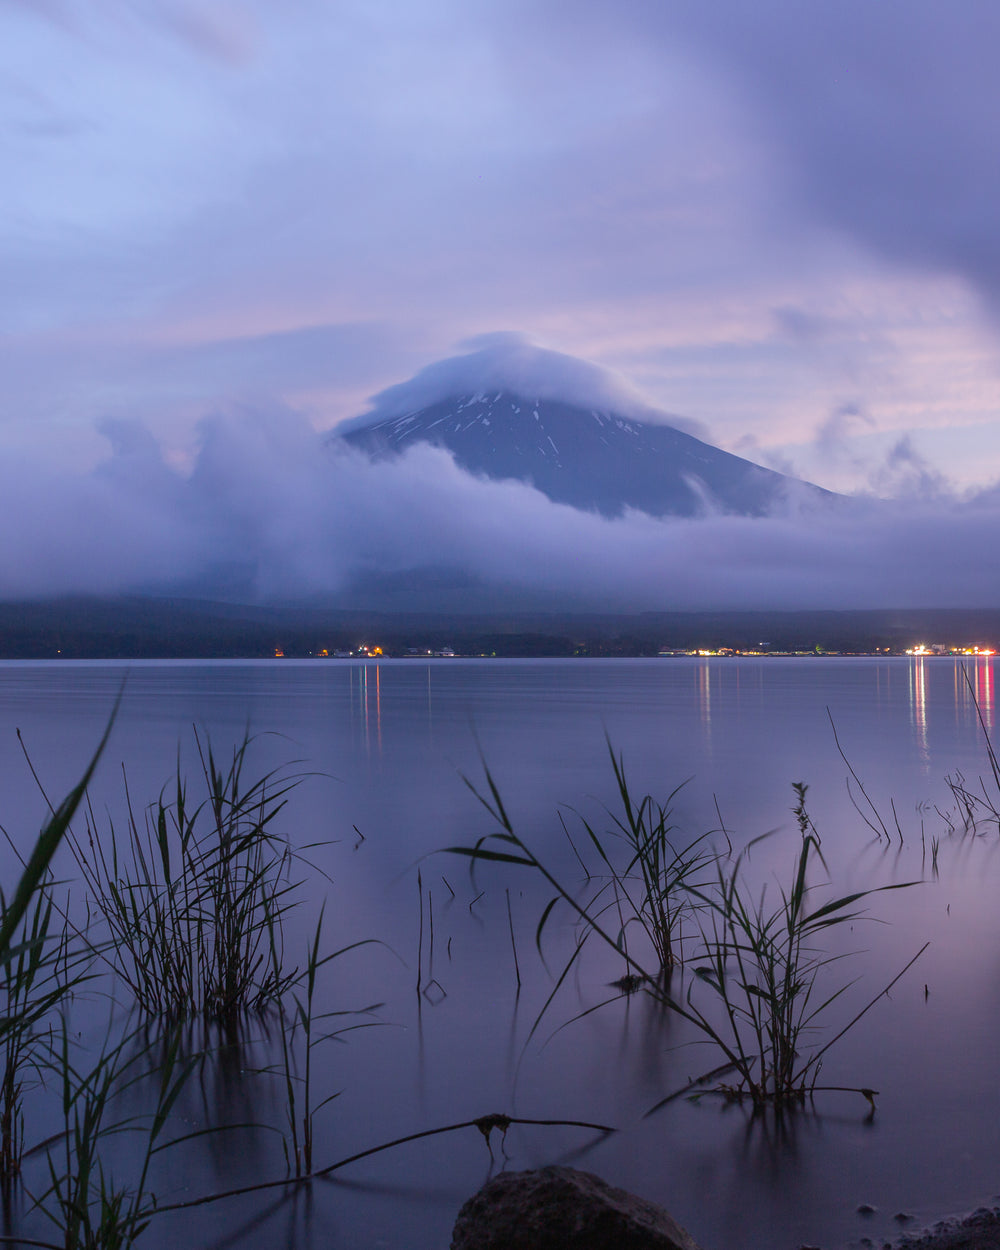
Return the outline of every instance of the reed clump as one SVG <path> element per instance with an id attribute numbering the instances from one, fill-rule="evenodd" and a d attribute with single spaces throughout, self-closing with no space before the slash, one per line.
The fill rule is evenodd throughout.
<path id="1" fill-rule="evenodd" d="M 838 1029 L 824 1032 L 830 1010 L 854 982 L 830 978 L 843 955 L 827 952 L 820 937 L 859 918 L 870 895 L 916 884 L 896 883 L 818 901 L 814 867 L 825 867 L 819 837 L 806 809 L 806 785 L 794 785 L 799 838 L 789 884 L 777 886 L 777 900 L 770 901 L 766 889 L 755 895 L 745 876 L 746 854 L 709 850 L 697 838 L 679 855 L 666 840 L 669 806 L 631 797 L 620 757 L 611 756 L 625 815 L 616 825 L 636 854 L 618 871 L 602 842 L 587 828 L 612 879 L 595 895 L 580 894 L 563 883 L 516 833 L 494 779 L 486 768 L 487 794 L 470 787 L 501 829 L 468 846 L 446 848 L 473 861 L 499 862 L 530 868 L 555 890 L 535 931 L 540 955 L 543 932 L 557 904 L 570 908 L 582 929 L 559 985 L 589 939 L 594 936 L 625 957 L 629 991 L 640 986 L 717 1048 L 724 1062 L 714 1065 L 709 1077 L 727 1075 L 727 1083 L 713 1087 L 730 1098 L 750 1100 L 755 1108 L 788 1106 L 816 1092 L 819 1067 L 826 1052 L 869 1011 L 923 952 Z M 675 945 L 668 949 L 656 931 L 656 918 L 662 916 L 670 934 L 682 916 L 690 918 L 696 930 L 693 973 L 680 993 L 663 974 L 666 954 L 676 960 Z M 645 930 L 660 967 L 645 963 L 626 942 L 629 921 L 621 911 L 621 899 L 628 899 L 632 919 Z M 857 1091 L 872 1101 L 873 1091 L 859 1086 Z M 703 869 L 714 868 L 714 877 L 706 881 Z M 673 858 L 656 848 L 665 844 Z M 611 888 L 610 903 L 601 891 Z"/>
<path id="2" fill-rule="evenodd" d="M 284 1078 L 287 1097 L 287 1170 L 298 1178 L 313 1174 L 314 1116 L 337 1095 L 317 1096 L 314 1086 L 316 1048 L 358 1027 L 368 1027 L 378 1004 L 358 1011 L 320 1011 L 316 1004 L 317 977 L 330 962 L 371 940 L 359 940 L 329 954 L 322 951 L 322 910 L 301 971 L 286 965 L 281 922 L 298 900 L 291 875 L 297 856 L 275 825 L 301 775 L 287 768 L 250 776 L 247 760 L 252 739 L 245 737 L 224 762 L 196 732 L 200 790 L 194 799 L 179 767 L 170 789 L 138 816 L 126 788 L 127 818 L 122 832 L 111 822 L 100 828 L 85 795 L 108 733 L 80 783 L 47 821 L 10 900 L 0 892 L 0 1175 L 5 1200 L 12 1198 L 16 1181 L 38 1212 L 56 1226 L 64 1250 L 126 1250 L 145 1231 L 159 1207 L 150 1187 L 155 1157 L 162 1151 L 224 1126 L 214 1125 L 165 1140 L 171 1114 L 191 1072 L 214 1056 L 194 1046 L 187 1023 L 198 1017 L 221 1026 L 222 1050 L 243 1049 L 243 1030 L 228 1027 L 266 1009 L 279 1025 L 282 1058 L 276 1069 Z M 111 1019 L 102 1045 L 81 1049 L 69 1022 L 71 995 L 84 981 L 96 977 L 102 963 L 127 985 L 142 1019 L 131 1029 L 112 995 Z M 19 1176 L 25 1145 L 23 1100 L 30 1083 L 34 1099 L 61 1106 L 63 1129 L 29 1150 L 45 1160 L 45 1175 Z M 86 889 L 86 920 L 80 925 L 55 901 L 50 862 L 63 839 L 70 845 Z M 82 812 L 86 830 L 77 837 L 70 824 Z M 107 1149 L 124 1136 L 136 1145 Z M 7 1201 L 4 1219 L 9 1226 L 13 1206 Z"/>
<path id="3" fill-rule="evenodd" d="M 275 830 L 275 821 L 300 778 L 280 769 L 246 781 L 246 762 L 252 739 L 246 736 L 225 763 L 220 763 L 210 742 L 194 733 L 200 768 L 201 795 L 193 800 L 179 766 L 171 792 L 137 815 L 126 785 L 127 815 L 123 832 L 111 821 L 103 829 L 88 810 L 86 836 L 70 839 L 90 903 L 105 923 L 107 939 L 94 946 L 129 989 L 141 1013 L 167 1023 L 198 1016 L 232 1026 L 242 1014 L 277 1004 L 295 982 L 298 971 L 282 966 L 282 920 L 293 901 L 295 884 L 290 878 L 294 855 L 286 839 Z"/>
<path id="4" fill-rule="evenodd" d="M 660 977 L 667 977 L 683 959 L 684 940 L 699 905 L 697 889 L 719 859 L 707 833 L 688 841 L 678 837 L 680 830 L 673 817 L 673 803 L 682 786 L 676 787 L 662 803 L 648 793 L 636 798 L 628 784 L 623 758 L 607 743 L 620 804 L 620 812 L 607 810 L 611 828 L 601 835 L 590 821 L 580 818 L 589 842 L 600 858 L 602 885 L 586 908 L 591 915 L 613 914 L 619 921 L 615 944 L 624 951 L 628 951 L 630 932 L 642 931 Z M 616 850 L 624 846 L 624 859 Z"/>
<path id="5" fill-rule="evenodd" d="M 896 883 L 816 902 L 811 876 L 814 863 L 826 868 L 817 834 L 806 809 L 806 785 L 795 782 L 795 813 L 800 835 L 789 886 L 778 885 L 778 897 L 772 904 L 765 890 L 755 897 L 743 879 L 743 856 L 737 856 L 727 870 L 720 860 L 717 879 L 711 891 L 696 887 L 692 891 L 704 907 L 700 955 L 684 998 L 684 1012 L 706 1038 L 718 1045 L 738 1079 L 730 1093 L 748 1097 L 755 1106 L 788 1104 L 814 1093 L 822 1057 L 899 978 L 880 990 L 874 999 L 821 1044 L 816 1040 L 829 1009 L 852 986 L 854 980 L 828 980 L 825 976 L 843 956 L 829 953 L 819 941 L 822 934 L 859 919 L 864 913 L 859 906 L 872 894 L 915 884 Z M 698 1001 L 696 986 L 708 987 L 716 1010 L 705 1009 Z M 870 1100 L 874 1091 L 859 1089 Z"/>
<path id="6" fill-rule="evenodd" d="M 73 1063 L 67 1015 L 69 1000 L 89 977 L 94 950 L 55 900 L 51 862 L 63 841 L 72 837 L 71 823 L 85 802 L 87 790 L 111 733 L 117 704 L 97 750 L 77 785 L 44 822 L 10 899 L 0 889 L 0 1188 L 3 1194 L 5 1224 L 10 1220 L 16 1183 L 23 1185 L 22 1166 L 26 1153 L 45 1154 L 48 1186 L 32 1196 L 32 1207 L 57 1226 L 60 1244 L 52 1250 L 126 1250 L 147 1226 L 156 1205 L 146 1186 L 150 1165 L 170 1112 L 192 1065 L 178 1062 L 175 1044 L 157 1070 L 158 1092 L 152 1114 L 123 1121 L 108 1117 L 124 1089 L 148 1076 L 145 1051 L 133 1049 L 134 1036 L 103 1046 L 90 1072 L 83 1072 Z M 33 1098 L 56 1093 L 65 1128 L 26 1152 L 24 1094 L 29 1087 Z M 124 1131 L 140 1131 L 144 1144 L 137 1156 L 140 1168 L 132 1184 L 117 1183 L 102 1164 L 103 1143 Z M 50 1243 L 33 1240 L 23 1243 L 44 1246 Z M 21 1238 L 2 1239 L 21 1245 Z"/>

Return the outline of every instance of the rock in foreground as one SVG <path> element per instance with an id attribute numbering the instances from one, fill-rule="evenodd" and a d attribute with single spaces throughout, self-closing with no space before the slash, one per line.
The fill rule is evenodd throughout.
<path id="1" fill-rule="evenodd" d="M 462 1207 L 454 1227 L 451 1250 L 700 1250 L 694 1240 L 661 1208 L 626 1191 L 611 1186 L 592 1174 L 564 1167 L 553 1166 L 534 1171 L 503 1173 L 490 1181 Z"/>

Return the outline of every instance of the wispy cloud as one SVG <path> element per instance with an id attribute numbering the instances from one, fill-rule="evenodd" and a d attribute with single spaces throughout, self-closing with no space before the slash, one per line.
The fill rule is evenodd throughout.
<path id="1" fill-rule="evenodd" d="M 966 484 L 990 480 L 1000 459 L 993 320 L 1000 275 L 995 229 L 1000 183 L 992 156 L 1000 95 L 990 58 L 999 20 L 988 5 L 817 3 L 610 4 L 609 0 L 501 0 L 272 5 L 256 0 L 20 3 L 0 12 L 0 163 L 5 183 L 0 229 L 0 321 L 15 358 L 0 384 L 0 452 L 33 444 L 53 458 L 87 440 L 96 419 L 143 412 L 174 457 L 186 450 L 193 415 L 244 401 L 306 408 L 314 425 L 331 424 L 470 337 L 509 326 L 631 378 L 658 409 L 683 415 L 730 449 L 751 438 L 764 456 L 788 457 L 811 473 L 824 454 L 813 434 L 834 409 L 860 401 L 888 444 L 910 433 L 929 456 L 925 430 L 976 430 L 976 436 L 933 443 L 936 467 Z M 870 476 L 869 430 L 846 429 L 835 486 L 860 489 Z"/>

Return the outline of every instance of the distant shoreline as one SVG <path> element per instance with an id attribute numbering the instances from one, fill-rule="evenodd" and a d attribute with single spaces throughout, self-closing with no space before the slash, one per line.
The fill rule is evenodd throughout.
<path id="1" fill-rule="evenodd" d="M 792 656 L 899 657 L 920 647 L 929 659 L 941 654 L 968 658 L 1000 648 L 1000 610 L 988 609 L 643 612 L 635 613 L 529 609 L 458 610 L 455 606 L 403 610 L 323 604 L 263 604 L 215 601 L 185 597 L 120 596 L 114 597 L 77 596 L 72 598 L 0 603 L 0 659 L 288 659 L 489 657 L 532 658 L 672 657 L 679 655 L 775 657 Z"/>
<path id="2" fill-rule="evenodd" d="M 992 659 L 996 651 L 932 653 L 916 656 L 908 652 L 878 651 L 809 651 L 737 652 L 725 653 L 693 650 L 672 652 L 668 655 L 622 651 L 593 653 L 582 651 L 569 655 L 563 653 L 505 648 L 502 652 L 460 651 L 444 657 L 437 653 L 415 654 L 383 651 L 379 654 L 324 655 L 319 653 L 271 652 L 180 652 L 173 650 L 158 652 L 87 650 L 72 647 L 67 651 L 19 653 L 13 654 L 0 651 L 0 663 L 41 661 L 74 662 L 102 661 L 111 662 L 209 662 L 213 660 L 331 664 L 375 664 L 389 662 L 400 662 L 433 664 L 450 660 L 517 660 L 521 659 L 586 660 L 645 659 L 667 661 L 684 659 L 710 659 L 724 661 L 783 659 L 823 660 L 878 659 L 957 660 Z"/>

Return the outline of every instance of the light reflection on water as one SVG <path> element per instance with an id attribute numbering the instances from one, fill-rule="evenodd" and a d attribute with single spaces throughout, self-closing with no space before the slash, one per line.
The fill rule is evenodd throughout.
<path id="1" fill-rule="evenodd" d="M 179 741 L 186 767 L 192 764 L 191 723 L 208 729 L 220 748 L 252 729 L 263 768 L 296 758 L 316 772 L 296 795 L 286 823 L 299 843 L 339 840 L 312 853 L 334 884 L 317 879 L 289 945 L 302 944 L 325 896 L 331 947 L 369 935 L 387 943 L 330 965 L 326 987 L 332 1007 L 384 1002 L 382 1022 L 323 1052 L 322 1093 L 343 1092 L 321 1115 L 317 1155 L 328 1160 L 406 1133 L 503 1109 L 526 1117 L 584 1119 L 624 1126 L 576 1161 L 665 1205 L 709 1248 L 833 1244 L 896 1233 L 899 1209 L 928 1219 L 991 1197 L 1000 1137 L 1000 1102 L 991 1060 L 1000 1044 L 1000 950 L 996 922 L 997 838 L 946 837 L 947 772 L 989 778 L 979 721 L 994 727 L 993 660 L 847 659 L 174 663 L 132 665 L 113 738 L 94 789 L 95 810 L 120 811 L 122 763 L 133 794 L 153 798 L 172 772 Z M 782 1126 L 750 1123 L 741 1108 L 680 1102 L 644 1121 L 647 1108 L 712 1061 L 675 1022 L 642 996 L 571 1020 L 608 997 L 622 966 L 604 951 L 579 964 L 526 1051 L 524 1042 L 552 985 L 533 957 L 533 930 L 545 898 L 530 880 L 500 870 L 471 877 L 465 864 L 433 855 L 420 866 L 435 918 L 434 976 L 447 994 L 437 1005 L 416 996 L 417 860 L 444 846 L 472 841 L 491 827 L 461 778 L 481 784 L 480 748 L 518 827 L 559 873 L 580 875 L 555 813 L 564 802 L 596 820 L 615 797 L 604 734 L 622 754 L 635 788 L 663 797 L 681 781 L 676 820 L 691 835 L 717 825 L 716 805 L 740 844 L 772 827 L 785 832 L 754 850 L 749 869 L 761 886 L 783 873 L 793 838 L 790 782 L 804 780 L 827 860 L 844 888 L 929 877 L 930 839 L 940 838 L 938 880 L 874 899 L 871 910 L 888 925 L 859 924 L 849 942 L 862 983 L 848 1003 L 861 1005 L 929 939 L 934 943 L 917 967 L 825 1060 L 824 1082 L 881 1088 L 878 1116 L 868 1125 L 863 1100 L 834 1094 Z M 366 1160 L 293 1205 L 265 1195 L 155 1224 L 146 1244 L 219 1244 L 238 1227 L 238 1244 L 445 1246 L 457 1206 L 483 1181 L 490 1161 L 480 1139 L 441 1137 Z M 49 791 L 59 795 L 75 781 L 99 735 L 127 667 L 120 664 L 0 664 L 0 763 L 8 786 L 0 819 L 24 847 L 44 814 L 14 736 L 18 726 Z M 204 1066 L 180 1103 L 185 1123 L 258 1121 L 273 1127 L 214 1138 L 168 1164 L 160 1199 L 281 1175 L 281 1091 L 274 1078 L 253 1074 L 274 1061 L 267 1030 L 257 1030 L 243 1048 Z M 506 1144 L 513 1168 L 558 1161 L 586 1144 L 578 1130 L 514 1128 Z M 896 838 L 889 800 L 894 800 L 904 844 L 877 845 L 852 805 L 826 709 L 849 759 Z M 524 987 L 516 995 L 505 891 L 508 887 Z M 552 967 L 573 929 L 553 928 Z M 880 1208 L 867 1223 L 855 1214 L 861 1201 Z M 105 1016 L 79 1025 L 99 1035 Z"/>
<path id="2" fill-rule="evenodd" d="M 910 663 L 910 702 L 912 721 L 914 726 L 918 753 L 925 772 L 929 769 L 930 763 L 927 730 L 927 707 L 926 678 L 923 655 L 912 659 Z"/>
<path id="3" fill-rule="evenodd" d="M 369 664 L 365 663 L 358 666 L 353 665 L 348 669 L 352 690 L 356 692 L 352 702 L 352 713 L 356 705 L 359 715 L 366 753 L 369 757 L 374 753 L 381 756 L 382 748 L 381 691 L 381 669 L 379 664 Z"/>
<path id="4" fill-rule="evenodd" d="M 712 666 L 706 661 L 702 661 L 697 669 L 698 679 L 699 701 L 701 720 L 705 736 L 706 745 L 710 751 L 711 739 L 711 684 Z"/>

